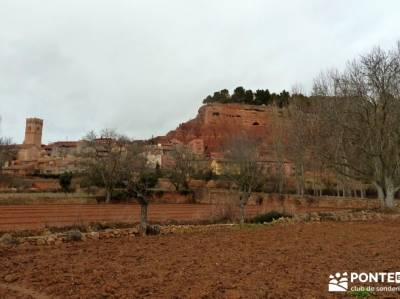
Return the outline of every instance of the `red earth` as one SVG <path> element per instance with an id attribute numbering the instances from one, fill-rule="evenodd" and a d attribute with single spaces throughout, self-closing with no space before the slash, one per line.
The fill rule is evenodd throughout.
<path id="1" fill-rule="evenodd" d="M 6 205 L 0 206 L 0 231 L 23 229 L 39 229 L 48 226 L 64 226 L 76 224 L 86 224 L 92 222 L 139 222 L 140 210 L 140 206 L 136 204 L 36 204 L 34 205 Z M 208 219 L 218 214 L 221 206 L 206 204 L 151 204 L 149 207 L 149 220 L 155 222 L 164 222 L 169 220 L 182 221 L 192 221 Z M 252 205 L 248 205 L 246 209 L 247 217 L 270 209 L 267 207 Z M 317 211 L 328 210 L 322 208 L 308 208 L 303 211 Z"/>
<path id="2" fill-rule="evenodd" d="M 102 221 L 107 222 L 139 222 L 140 212 L 140 206 L 136 204 L 40 204 L 34 205 L 14 205 L 0 206 L 0 230 L 27 229 L 35 229 L 42 228 L 46 225 L 51 226 L 64 226 L 68 225 Z M 185 221 L 204 219 L 210 218 L 216 211 L 216 207 L 212 205 L 202 204 L 153 204 L 149 206 L 149 220 L 162 222 L 170 220 Z M 253 206 L 249 206 L 246 212 L 250 215 L 257 213 L 259 207 Z"/>
<path id="3" fill-rule="evenodd" d="M 372 222 L 329 222 L 265 226 L 254 226 L 225 228 L 215 231 L 201 231 L 144 237 L 124 237 L 113 239 L 92 240 L 48 246 L 23 245 L 0 249 L 0 298 L 351 298 L 347 293 L 332 294 L 328 292 L 329 275 L 338 272 L 393 272 L 400 271 L 399 239 L 400 221 L 376 221 Z M 379 298 L 399 298 L 400 293 L 376 293 Z"/>

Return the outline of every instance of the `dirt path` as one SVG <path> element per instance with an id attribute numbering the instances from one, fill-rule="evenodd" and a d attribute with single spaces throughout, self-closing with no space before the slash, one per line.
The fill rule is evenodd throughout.
<path id="1" fill-rule="evenodd" d="M 354 223 L 327 222 L 238 229 L 233 228 L 210 232 L 201 232 L 144 237 L 111 239 L 63 244 L 59 246 L 32 246 L 0 249 L 0 278 L 10 273 L 18 275 L 20 285 L 60 298 L 275 298 L 354 298 L 340 294 L 335 295 L 328 292 L 329 275 L 338 272 L 400 272 L 400 262 L 399 255 L 400 239 L 396 237 L 400 229 L 400 222 L 381 222 L 370 223 L 366 222 Z M 386 298 L 398 298 L 400 293 L 388 293 Z M 385 294 L 378 294 L 378 299 Z"/>

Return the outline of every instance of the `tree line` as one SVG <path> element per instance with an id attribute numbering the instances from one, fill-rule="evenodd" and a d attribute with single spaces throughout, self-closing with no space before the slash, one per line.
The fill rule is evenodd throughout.
<path id="1" fill-rule="evenodd" d="M 295 126 L 296 135 L 301 137 L 291 144 L 298 156 L 295 160 L 299 166 L 305 166 L 306 157 L 313 157 L 313 163 L 323 170 L 328 170 L 341 180 L 355 182 L 372 185 L 376 188 L 382 207 L 395 208 L 395 196 L 400 187 L 400 41 L 393 49 L 385 50 L 379 47 L 374 47 L 371 51 L 348 62 L 346 68 L 342 71 L 334 69 L 323 72 L 315 78 L 310 98 L 299 97 L 293 101 L 296 107 L 293 111 L 295 119 L 299 121 Z"/>
<path id="2" fill-rule="evenodd" d="M 400 189 L 400 41 L 394 48 L 386 50 L 378 47 L 348 62 L 346 68 L 341 71 L 334 69 L 322 72 L 315 78 L 310 96 L 304 96 L 302 92 L 296 91 L 286 97 L 290 100 L 290 105 L 286 105 L 285 114 L 290 121 L 286 127 L 283 122 L 275 122 L 275 134 L 272 147 L 275 154 L 277 169 L 276 175 L 279 179 L 279 188 L 281 191 L 285 178 L 283 169 L 285 159 L 290 160 L 293 166 L 297 192 L 302 196 L 305 192 L 307 178 L 313 183 L 314 195 L 321 195 L 323 186 L 330 185 L 337 188 L 337 194 L 352 196 L 356 194 L 346 192 L 359 189 L 360 196 L 365 196 L 365 186 L 373 186 L 376 190 L 382 207 L 394 209 L 396 195 Z M 205 102 L 216 102 L 227 103 L 231 102 L 254 103 L 255 98 L 250 91 L 246 91 L 241 88 L 231 96 L 224 90 L 208 97 Z M 234 174 L 247 179 L 253 177 L 244 171 L 237 172 L 237 162 Z M 247 192 L 241 191 L 241 198 L 247 198 Z M 253 173 L 258 164 L 253 161 Z M 241 162 L 251 160 L 242 157 Z M 249 143 L 246 147 L 257 148 Z"/>
<path id="3" fill-rule="evenodd" d="M 290 98 L 290 93 L 284 90 L 278 94 L 276 93 L 272 93 L 267 89 L 259 89 L 254 92 L 251 89 L 247 90 L 240 86 L 234 89 L 232 96 L 228 89 L 224 89 L 217 91 L 212 95 L 208 95 L 203 101 L 204 104 L 211 103 L 237 103 L 253 105 L 275 105 L 281 108 L 288 106 Z"/>
<path id="4" fill-rule="evenodd" d="M 200 157 L 184 145 L 177 145 L 170 151 L 169 155 L 172 164 L 166 169 L 162 169 L 158 163 L 155 165 L 149 161 L 148 155 L 151 150 L 151 145 L 146 142 L 132 140 L 110 129 L 105 129 L 99 133 L 91 132 L 86 135 L 83 140 L 83 146 L 79 155 L 79 162 L 81 170 L 80 174 L 83 186 L 95 186 L 103 188 L 105 192 L 105 202 L 110 203 L 117 190 L 123 190 L 126 197 L 134 199 L 140 204 L 141 208 L 140 228 L 142 233 L 146 235 L 147 227 L 147 220 L 148 206 L 152 197 L 158 192 L 157 183 L 160 178 L 168 178 L 178 192 L 189 192 L 188 183 L 190 179 L 198 177 L 205 177 L 208 169 L 204 164 Z"/>

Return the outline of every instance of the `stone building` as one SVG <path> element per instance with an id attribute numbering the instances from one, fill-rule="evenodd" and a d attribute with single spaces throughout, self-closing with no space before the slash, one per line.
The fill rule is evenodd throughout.
<path id="1" fill-rule="evenodd" d="M 46 145 L 42 144 L 43 120 L 38 118 L 26 118 L 25 136 L 23 144 L 17 145 L 17 155 L 16 159 L 7 164 L 4 170 L 5 174 L 26 176 L 29 175 L 56 175 L 68 171 L 77 171 L 79 167 L 76 155 L 80 150 L 82 143 L 81 141 L 60 141 Z"/>
<path id="2" fill-rule="evenodd" d="M 221 174 L 225 164 L 229 163 L 224 157 L 226 152 L 230 145 L 229 141 L 237 135 L 242 134 L 252 138 L 261 140 L 263 160 L 273 172 L 278 160 L 275 141 L 281 139 L 285 143 L 284 136 L 278 136 L 282 131 L 285 132 L 287 124 L 287 118 L 283 117 L 280 110 L 274 106 L 252 105 L 233 103 L 224 104 L 218 103 L 212 103 L 201 106 L 199 110 L 197 116 L 193 119 L 179 125 L 177 129 L 170 131 L 167 135 L 155 138 L 162 146 L 166 147 L 171 144 L 178 143 L 186 145 L 196 154 L 203 155 L 209 159 L 214 173 Z M 292 165 L 288 160 L 283 161 L 285 173 L 289 176 L 292 170 Z"/>
<path id="3" fill-rule="evenodd" d="M 190 148 L 193 152 L 209 162 L 216 173 L 220 173 L 227 162 L 224 157 L 226 150 L 226 141 L 236 134 L 242 133 L 263 140 L 264 158 L 272 167 L 276 160 L 273 144 L 277 129 L 276 124 L 285 124 L 285 119 L 281 117 L 277 109 L 269 106 L 259 106 L 239 104 L 222 104 L 214 103 L 201 106 L 195 118 L 179 125 L 177 129 L 170 131 L 167 135 L 158 137 L 146 144 L 146 154 L 149 165 L 155 168 L 158 164 L 161 168 L 173 167 L 173 162 L 170 154 L 175 146 L 182 145 Z M 38 118 L 28 118 L 26 121 L 25 136 L 23 144 L 17 145 L 17 159 L 8 164 L 4 171 L 9 174 L 18 175 L 56 175 L 68 171 L 79 171 L 78 156 L 84 146 L 84 141 L 58 141 L 46 145 L 42 144 L 43 120 Z M 285 161 L 285 172 L 289 174 L 291 169 L 291 164 Z"/>
<path id="4" fill-rule="evenodd" d="M 19 146 L 17 156 L 17 160 L 22 161 L 35 161 L 39 159 L 41 153 L 42 147 L 42 141 L 41 143 L 42 138 L 43 120 L 36 118 L 27 118 L 26 121 L 25 136 L 23 144 Z"/>

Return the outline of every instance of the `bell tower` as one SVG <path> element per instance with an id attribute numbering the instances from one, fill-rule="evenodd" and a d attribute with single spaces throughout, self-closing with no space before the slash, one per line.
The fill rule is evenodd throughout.
<path id="1" fill-rule="evenodd" d="M 27 118 L 26 121 L 25 135 L 24 144 L 27 145 L 35 145 L 39 147 L 41 147 L 42 141 L 42 136 L 43 120 L 38 118 Z"/>

